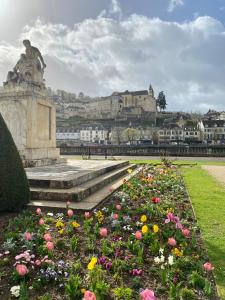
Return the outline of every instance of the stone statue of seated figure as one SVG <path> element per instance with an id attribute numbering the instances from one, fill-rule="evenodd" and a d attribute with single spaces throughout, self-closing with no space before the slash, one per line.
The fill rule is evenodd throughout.
<path id="1" fill-rule="evenodd" d="M 11 85 L 20 84 L 23 82 L 25 82 L 29 84 L 33 84 L 40 87 L 44 87 L 44 81 L 43 76 L 46 65 L 40 52 L 36 47 L 31 46 L 31 44 L 29 40 L 24 40 L 23 43 L 26 49 L 26 53 L 21 55 L 19 60 L 16 64 L 13 70 L 13 71 L 8 72 L 7 80 L 6 81 L 4 85 Z"/>

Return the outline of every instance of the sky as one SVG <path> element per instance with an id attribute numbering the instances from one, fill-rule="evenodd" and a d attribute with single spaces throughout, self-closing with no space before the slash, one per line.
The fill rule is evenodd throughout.
<path id="1" fill-rule="evenodd" d="M 156 98 L 160 91 L 164 91 L 168 105 L 168 110 L 200 112 L 205 112 L 209 109 L 225 110 L 225 0 L 31 0 L 0 0 L 0 82 L 5 81 L 8 71 L 12 70 L 24 48 L 22 44 L 22 39 L 30 39 L 33 45 L 39 48 L 47 65 L 45 73 L 46 84 L 53 89 L 63 89 L 77 94 L 81 91 L 90 96 L 106 96 L 116 91 L 148 89 L 150 82 L 155 90 Z"/>

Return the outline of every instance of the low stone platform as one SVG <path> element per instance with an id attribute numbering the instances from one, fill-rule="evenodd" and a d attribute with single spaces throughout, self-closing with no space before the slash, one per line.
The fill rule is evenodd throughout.
<path id="1" fill-rule="evenodd" d="M 112 191 L 119 187 L 123 183 L 123 179 L 129 177 L 128 169 L 135 169 L 136 165 L 132 164 L 130 165 L 128 161 L 84 160 L 68 160 L 66 164 L 62 164 L 58 165 L 41 167 L 29 168 L 25 170 L 27 174 L 31 189 L 31 196 L 32 200 L 28 207 L 33 208 L 38 207 L 61 210 L 65 209 L 66 200 L 72 202 L 71 206 L 73 209 L 84 210 L 90 210 L 94 208 L 112 193 Z"/>

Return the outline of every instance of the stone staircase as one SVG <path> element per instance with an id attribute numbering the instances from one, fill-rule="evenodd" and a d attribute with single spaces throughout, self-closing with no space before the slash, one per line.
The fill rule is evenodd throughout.
<path id="1" fill-rule="evenodd" d="M 97 206 L 104 200 L 109 197 L 111 193 L 120 187 L 123 183 L 123 179 L 129 179 L 137 171 L 128 172 L 129 169 L 134 171 L 137 165 L 131 164 L 127 161 L 100 161 L 90 161 L 68 160 L 68 162 L 60 165 L 30 168 L 26 169 L 27 176 L 30 184 L 31 196 L 32 201 L 28 204 L 30 209 L 34 209 L 37 207 L 47 210 L 61 211 L 66 209 L 66 202 L 70 201 L 71 203 L 70 207 L 76 210 L 83 210 L 87 211 L 93 209 Z"/>

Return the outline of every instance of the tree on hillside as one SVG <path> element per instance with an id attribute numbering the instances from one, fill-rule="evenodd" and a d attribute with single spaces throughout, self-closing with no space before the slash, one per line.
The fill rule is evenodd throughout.
<path id="1" fill-rule="evenodd" d="M 138 135 L 138 130 L 133 128 L 126 128 L 124 132 L 125 135 L 130 144 L 135 140 L 137 139 Z"/>
<path id="2" fill-rule="evenodd" d="M 166 99 L 165 95 L 163 91 L 161 91 L 158 96 L 157 101 L 156 99 L 157 107 L 159 107 L 161 113 L 162 109 L 163 111 L 165 110 L 167 105 L 166 100 Z"/>
<path id="3" fill-rule="evenodd" d="M 3 118 L 0 113 L 0 211 L 18 211 L 22 209 L 30 200 L 30 194 L 28 182 L 22 163 L 21 159 L 11 134 L 7 127 Z"/>

